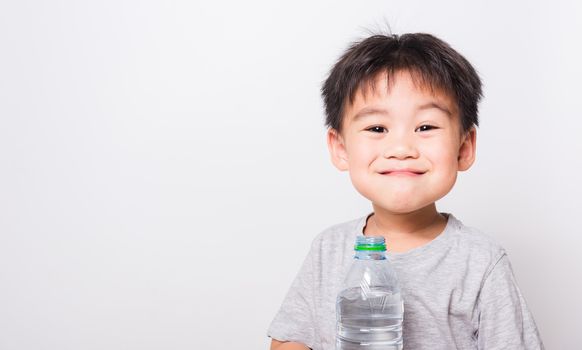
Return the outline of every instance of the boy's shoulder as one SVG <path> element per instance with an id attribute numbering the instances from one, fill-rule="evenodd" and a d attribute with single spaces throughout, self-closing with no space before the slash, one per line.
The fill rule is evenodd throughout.
<path id="1" fill-rule="evenodd" d="M 499 259 L 507 253 L 501 245 L 491 234 L 474 227 L 466 225 L 452 214 L 447 214 L 449 217 L 447 228 L 450 228 L 449 235 L 448 244 L 450 248 L 465 252 L 473 258 L 480 257 L 495 261 Z"/>
<path id="2" fill-rule="evenodd" d="M 363 216 L 358 218 L 331 225 L 321 231 L 313 238 L 311 246 L 312 250 L 321 252 L 324 250 L 329 252 L 341 250 L 348 246 L 353 246 L 356 236 L 361 233 L 366 220 L 367 216 Z"/>

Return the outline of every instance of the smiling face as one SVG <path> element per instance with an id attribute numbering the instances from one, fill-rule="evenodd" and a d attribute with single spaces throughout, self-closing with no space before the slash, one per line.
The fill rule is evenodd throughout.
<path id="1" fill-rule="evenodd" d="M 393 213 L 411 213 L 431 205 L 450 191 L 456 180 L 457 172 L 467 170 L 474 162 L 476 133 L 474 128 L 463 134 L 461 130 L 458 108 L 453 100 L 445 94 L 423 88 L 416 84 L 407 71 L 392 74 L 389 87 L 385 74 L 379 74 L 376 78 L 372 89 L 357 92 L 352 104 L 346 105 L 341 134 L 331 128 L 328 133 L 328 145 L 333 163 L 339 170 L 348 170 L 354 187 L 375 205 Z"/>

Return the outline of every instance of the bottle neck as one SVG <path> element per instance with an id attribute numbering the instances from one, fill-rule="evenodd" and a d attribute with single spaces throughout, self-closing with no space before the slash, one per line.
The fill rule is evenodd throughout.
<path id="1" fill-rule="evenodd" d="M 362 260 L 386 260 L 386 251 L 385 238 L 381 236 L 357 236 L 354 248 L 355 250 L 355 259 Z"/>
<path id="2" fill-rule="evenodd" d="M 354 259 L 361 260 L 385 260 L 386 256 L 385 251 L 360 251 L 356 250 L 355 253 Z"/>

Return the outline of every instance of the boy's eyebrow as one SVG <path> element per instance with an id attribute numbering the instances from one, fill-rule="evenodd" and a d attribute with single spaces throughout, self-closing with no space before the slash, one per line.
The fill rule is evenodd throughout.
<path id="1" fill-rule="evenodd" d="M 417 109 L 420 110 L 435 108 L 440 110 L 447 114 L 448 116 L 452 116 L 452 112 L 446 107 L 445 106 L 433 101 L 426 103 L 419 106 Z"/>
<path id="2" fill-rule="evenodd" d="M 368 115 L 383 115 L 387 116 L 390 114 L 388 110 L 382 108 L 374 107 L 366 107 L 356 113 L 353 118 L 354 121 Z M 434 101 L 430 101 L 421 105 L 417 107 L 417 110 L 422 110 L 434 108 L 441 110 L 449 116 L 452 116 L 452 112 L 445 106 Z"/>
<path id="3" fill-rule="evenodd" d="M 365 116 L 370 115 L 386 115 L 386 116 L 390 114 L 388 110 L 380 108 L 374 107 L 365 107 L 359 111 L 354 115 L 353 120 L 356 120 Z"/>

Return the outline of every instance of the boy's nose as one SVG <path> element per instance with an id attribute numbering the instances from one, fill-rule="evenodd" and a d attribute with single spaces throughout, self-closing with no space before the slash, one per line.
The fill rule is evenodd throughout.
<path id="1" fill-rule="evenodd" d="M 419 158 L 419 154 L 417 149 L 414 144 L 410 139 L 402 138 L 397 139 L 399 140 L 394 140 L 387 145 L 386 146 L 383 153 L 383 157 L 389 159 L 391 158 L 396 159 Z"/>

